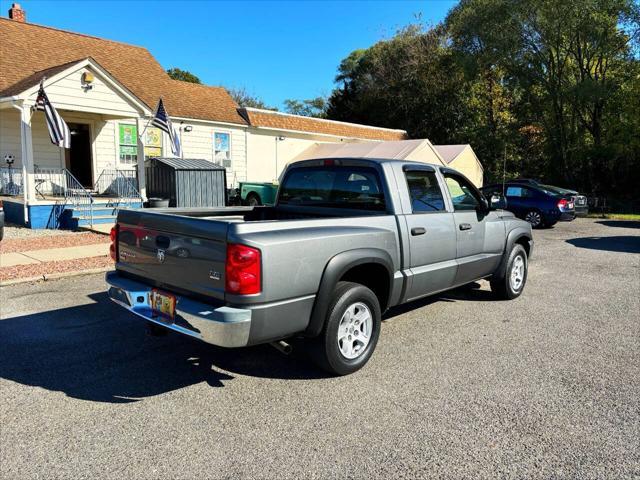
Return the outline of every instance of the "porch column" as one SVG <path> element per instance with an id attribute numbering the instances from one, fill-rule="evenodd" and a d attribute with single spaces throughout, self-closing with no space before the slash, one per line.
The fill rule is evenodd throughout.
<path id="1" fill-rule="evenodd" d="M 33 180 L 34 168 L 33 147 L 31 121 L 31 106 L 23 102 L 21 109 L 21 155 L 22 161 L 24 212 L 25 223 L 29 221 L 27 204 L 35 198 L 34 184 Z"/>
<path id="2" fill-rule="evenodd" d="M 144 127 L 143 123 L 144 118 L 136 117 L 137 137 L 137 154 L 138 188 L 143 201 L 147 201 L 146 190 L 146 185 L 144 163 L 144 146 L 141 135 L 142 135 L 142 130 Z"/>

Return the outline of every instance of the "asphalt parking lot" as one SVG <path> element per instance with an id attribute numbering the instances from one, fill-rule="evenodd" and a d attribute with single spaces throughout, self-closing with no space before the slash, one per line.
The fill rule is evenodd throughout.
<path id="1" fill-rule="evenodd" d="M 102 274 L 3 288 L 0 299 L 0 397 L 1 473 L 3 478 L 210 478 L 233 477 L 286 478 L 451 477 L 638 478 L 640 470 L 640 223 L 608 220 L 580 219 L 535 232 L 535 253 L 524 295 L 511 303 L 493 301 L 485 282 L 387 313 L 376 354 L 362 372 L 343 378 L 326 378 L 298 352 L 288 358 L 269 346 L 235 350 L 218 349 L 174 334 L 159 338 L 148 337 L 140 321 L 106 300 Z"/>

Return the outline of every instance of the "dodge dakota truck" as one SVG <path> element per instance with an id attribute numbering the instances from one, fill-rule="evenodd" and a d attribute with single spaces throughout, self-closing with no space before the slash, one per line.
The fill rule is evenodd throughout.
<path id="1" fill-rule="evenodd" d="M 284 173 L 274 206 L 192 209 L 120 210 L 111 237 L 111 252 L 116 269 L 106 274 L 109 298 L 157 328 L 170 329 L 222 347 L 238 347 L 266 343 L 282 344 L 291 338 L 298 342 L 322 368 L 340 376 L 360 369 L 372 355 L 380 335 L 382 315 L 388 308 L 486 278 L 497 298 L 516 299 L 524 289 L 533 243 L 531 226 L 505 210 L 502 196 L 487 200 L 472 183 L 457 171 L 440 166 L 393 160 L 344 158 L 306 160 L 289 165 Z"/>

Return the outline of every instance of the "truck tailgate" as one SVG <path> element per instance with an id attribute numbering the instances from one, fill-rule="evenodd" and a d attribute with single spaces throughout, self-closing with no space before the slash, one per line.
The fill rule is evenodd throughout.
<path id="1" fill-rule="evenodd" d="M 218 300 L 224 300 L 226 242 L 228 221 L 190 217 L 144 211 L 130 211 L 122 210 L 118 217 L 118 261 L 116 265 L 117 270 L 132 274 L 160 288 L 190 292 Z"/>

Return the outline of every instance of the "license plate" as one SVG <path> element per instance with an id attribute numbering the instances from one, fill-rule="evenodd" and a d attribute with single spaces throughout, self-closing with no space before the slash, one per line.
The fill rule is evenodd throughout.
<path id="1" fill-rule="evenodd" d="M 167 321 L 173 321 L 175 315 L 176 303 L 176 296 L 169 293 L 153 289 L 150 293 L 150 303 L 153 315 L 156 317 L 158 316 Z"/>

